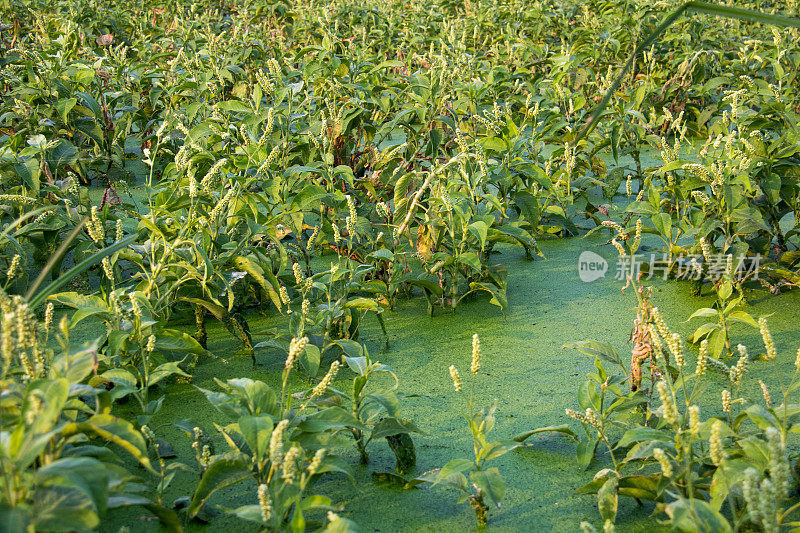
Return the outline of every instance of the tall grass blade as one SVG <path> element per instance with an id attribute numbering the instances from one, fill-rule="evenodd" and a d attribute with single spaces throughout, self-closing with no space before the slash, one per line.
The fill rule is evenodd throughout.
<path id="1" fill-rule="evenodd" d="M 124 239 L 113 244 L 99 251 L 95 254 L 82 261 L 69 270 L 62 274 L 54 281 L 34 296 L 36 290 L 43 280 L 44 276 L 52 267 L 53 259 L 47 265 L 28 292 L 26 298 L 31 308 L 35 308 L 45 300 L 49 295 L 58 290 L 76 276 L 84 272 L 89 268 L 100 262 L 104 258 L 127 246 L 135 241 L 137 235 L 133 234 Z M 65 245 L 69 242 L 65 240 Z"/>

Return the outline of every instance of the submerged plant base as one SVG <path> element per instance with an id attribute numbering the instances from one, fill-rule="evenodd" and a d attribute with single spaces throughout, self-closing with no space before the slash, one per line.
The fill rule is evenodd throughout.
<path id="1" fill-rule="evenodd" d="M 474 510 L 476 518 L 477 518 L 478 526 L 482 528 L 486 526 L 487 522 L 488 510 L 489 508 L 483 500 L 482 493 L 480 492 L 476 495 L 470 496 L 468 499 L 470 504 Z"/>

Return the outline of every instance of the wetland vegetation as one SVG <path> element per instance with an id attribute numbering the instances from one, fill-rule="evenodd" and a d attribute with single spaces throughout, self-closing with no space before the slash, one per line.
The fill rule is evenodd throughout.
<path id="1" fill-rule="evenodd" d="M 797 320 L 800 301 L 800 60 L 798 2 L 743 1 L 735 5 L 630 0 L 426 0 L 422 2 L 167 1 L 0 0 L 0 528 L 4 531 L 346 531 L 377 530 L 790 531 L 800 526 L 800 339 Z"/>

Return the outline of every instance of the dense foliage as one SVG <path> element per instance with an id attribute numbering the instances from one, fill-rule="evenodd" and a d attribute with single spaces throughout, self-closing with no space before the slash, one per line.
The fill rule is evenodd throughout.
<path id="1" fill-rule="evenodd" d="M 8 531 L 84 531 L 122 507 L 143 506 L 171 531 L 213 519 L 213 493 L 240 482 L 252 485 L 253 499 L 226 511 L 267 530 L 357 530 L 334 500 L 314 493 L 314 482 L 324 475 L 351 475 L 335 449 L 352 441 L 363 464 L 380 444 L 396 457 L 396 471 L 375 474 L 403 489 L 442 484 L 459 490 L 482 526 L 504 497 L 507 482 L 488 461 L 513 450 L 535 432 L 560 431 L 577 440 L 579 465 L 610 461 L 582 491 L 598 494 L 604 527 L 613 529 L 618 495 L 655 500 L 661 518 L 683 531 L 794 527 L 796 482 L 787 460 L 787 438 L 797 430 L 796 376 L 786 385 L 781 404 L 757 404 L 735 397 L 751 355 L 735 341 L 737 324 L 761 329 L 768 361 L 777 357 L 766 322 L 740 309 L 753 276 L 735 276 L 744 260 L 760 257 L 761 283 L 776 293 L 800 285 L 800 50 L 797 29 L 701 14 L 683 17 L 654 34 L 670 8 L 665 2 L 594 0 L 572 4 L 542 1 L 312 2 L 124 2 L 5 0 L 0 29 L 0 300 L 3 358 L 0 379 L 0 521 Z M 690 267 L 699 273 L 692 290 L 715 292 L 718 304 L 692 315 L 711 319 L 689 339 L 700 351 L 696 374 L 686 372 L 683 340 L 671 333 L 633 271 L 627 280 L 639 299 L 633 359 L 628 365 L 607 344 L 591 341 L 575 345 L 597 359 L 597 371 L 577 393 L 584 439 L 567 426 L 543 428 L 511 440 L 488 442 L 498 403 L 478 409 L 475 386 L 481 364 L 480 339 L 474 338 L 466 413 L 475 454 L 415 477 L 414 435 L 427 428 L 402 416 L 402 376 L 370 355 L 358 338 L 366 319 L 387 330 L 383 315 L 402 298 L 422 298 L 430 314 L 454 310 L 466 297 L 486 297 L 503 314 L 509 307 L 506 267 L 494 261 L 496 250 L 516 247 L 530 260 L 541 256 L 538 241 L 610 231 L 610 241 L 624 257 L 642 253 L 642 236 L 666 254 L 665 277 L 681 279 Z M 214 429 L 177 422 L 197 451 L 191 465 L 178 461 L 150 423 L 164 403 L 164 387 L 191 374 L 208 356 L 208 321 L 219 321 L 255 363 L 276 351 L 286 356 L 280 390 L 248 377 L 219 381 L 217 389 L 202 391 L 221 416 Z M 706 367 L 724 371 L 732 383 L 722 412 L 701 421 L 697 406 Z M 286 329 L 254 343 L 247 318 L 254 311 L 283 316 Z M 196 473 L 194 493 L 165 501 L 170 483 L 181 470 Z M 102 334 L 85 346 L 70 340 L 72 329 L 101 323 Z M 658 152 L 664 164 L 645 168 L 642 153 Z M 128 420 L 118 415 L 121 401 L 137 406 Z M 746 7 L 770 13 L 778 6 L 760 2 Z M 609 375 L 602 361 L 619 364 L 622 375 Z M 297 372 L 312 386 L 292 391 Z M 464 388 L 454 365 L 449 369 L 458 392 Z M 785 3 L 782 15 L 797 15 L 796 2 Z M 636 48 L 650 34 L 652 45 Z"/>

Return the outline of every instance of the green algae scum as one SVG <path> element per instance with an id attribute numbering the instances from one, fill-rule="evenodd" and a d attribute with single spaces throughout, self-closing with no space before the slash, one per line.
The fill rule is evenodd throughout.
<path id="1" fill-rule="evenodd" d="M 626 531 L 791 531 L 800 526 L 800 342 L 797 319 L 800 306 L 800 61 L 798 3 L 743 2 L 733 6 L 704 2 L 493 0 L 400 2 L 178 1 L 117 2 L 16 0 L 0 4 L 0 217 L 0 531 Z"/>

